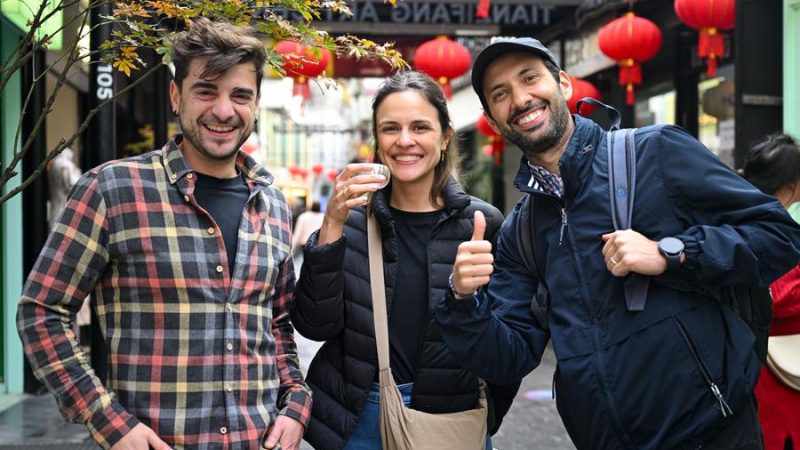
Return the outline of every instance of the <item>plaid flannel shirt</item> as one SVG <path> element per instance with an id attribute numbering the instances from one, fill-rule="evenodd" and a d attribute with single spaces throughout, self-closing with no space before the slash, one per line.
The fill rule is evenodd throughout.
<path id="1" fill-rule="evenodd" d="M 220 229 L 193 197 L 196 178 L 178 148 L 180 136 L 160 150 L 129 159 L 111 162 L 89 171 L 77 183 L 24 288 L 18 311 L 18 326 L 27 355 L 37 375 L 55 395 L 66 420 L 86 423 L 96 442 L 108 449 L 140 421 L 151 428 L 165 441 L 175 448 L 218 449 L 258 448 L 263 435 L 279 413 L 308 424 L 312 396 L 301 374 L 288 311 L 294 288 L 294 271 L 290 256 L 290 211 L 281 192 L 270 186 L 273 177 L 253 160 L 240 152 L 236 166 L 245 176 L 251 193 L 242 216 L 234 271 L 231 275 Z M 91 293 L 108 352 L 109 374 L 107 389 L 95 375 L 73 334 L 71 323 L 86 296 Z"/>

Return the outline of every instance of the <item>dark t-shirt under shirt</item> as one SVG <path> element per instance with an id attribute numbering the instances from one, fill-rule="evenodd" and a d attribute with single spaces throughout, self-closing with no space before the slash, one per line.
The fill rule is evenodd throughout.
<path id="1" fill-rule="evenodd" d="M 249 189 L 242 174 L 226 179 L 222 179 L 197 173 L 197 181 L 194 193 L 198 204 L 211 215 L 221 231 L 228 259 L 229 273 L 233 274 L 238 243 L 238 231 L 243 211 L 250 194 Z"/>
<path id="2" fill-rule="evenodd" d="M 394 217 L 398 240 L 398 252 L 399 260 L 396 286 L 389 316 L 390 361 L 396 383 L 400 384 L 413 382 L 418 358 L 421 348 L 423 335 L 428 319 L 429 285 L 427 265 L 428 261 L 427 250 L 431 231 L 441 216 L 441 211 L 425 212 L 406 212 L 391 208 L 391 212 Z"/>

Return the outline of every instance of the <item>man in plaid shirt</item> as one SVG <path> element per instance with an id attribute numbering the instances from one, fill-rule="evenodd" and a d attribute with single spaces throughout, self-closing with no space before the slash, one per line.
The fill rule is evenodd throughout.
<path id="1" fill-rule="evenodd" d="M 112 449 L 238 449 L 263 447 L 297 449 L 310 413 L 311 395 L 300 371 L 288 310 L 295 284 L 291 260 L 290 210 L 267 170 L 238 149 L 253 129 L 266 56 L 262 43 L 246 29 L 201 19 L 174 40 L 172 57 L 177 72 L 170 88 L 171 103 L 184 131 L 160 150 L 103 165 L 88 172 L 76 184 L 24 288 L 18 312 L 18 328 L 35 373 L 55 395 L 64 418 L 85 423 L 98 444 Z M 105 386 L 92 370 L 73 333 L 71 323 L 84 298 L 91 293 L 108 352 L 109 378 Z"/>

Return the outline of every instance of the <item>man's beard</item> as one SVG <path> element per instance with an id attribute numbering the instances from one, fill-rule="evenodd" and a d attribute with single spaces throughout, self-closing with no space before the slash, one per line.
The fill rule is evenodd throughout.
<path id="1" fill-rule="evenodd" d="M 201 135 L 201 124 L 195 122 L 193 127 L 185 127 L 183 123 L 181 123 L 184 138 L 188 140 L 197 151 L 199 153 L 212 160 L 219 161 L 228 161 L 237 154 L 239 149 L 247 139 L 251 133 L 243 133 L 238 142 L 232 149 L 224 154 L 215 154 L 209 151 L 205 144 L 204 140 Z"/>
<path id="2" fill-rule="evenodd" d="M 559 105 L 554 108 L 552 101 L 550 104 L 552 114 L 551 121 L 542 132 L 541 136 L 537 138 L 533 138 L 512 128 L 509 124 L 502 131 L 503 136 L 518 147 L 523 153 L 527 159 L 531 160 L 539 155 L 548 151 L 556 146 L 562 139 L 567 130 L 568 122 L 571 118 L 562 97 L 558 99 Z M 521 111 L 512 115 L 511 117 L 517 117 L 526 111 Z"/>

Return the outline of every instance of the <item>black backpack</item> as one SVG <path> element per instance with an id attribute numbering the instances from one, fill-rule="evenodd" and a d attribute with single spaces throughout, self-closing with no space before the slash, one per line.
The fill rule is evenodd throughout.
<path id="1" fill-rule="evenodd" d="M 636 177 L 636 152 L 634 134 L 636 129 L 619 129 L 621 118 L 619 112 L 612 107 L 590 98 L 585 98 L 578 102 L 578 111 L 584 102 L 605 108 L 612 123 L 608 136 L 609 197 L 612 205 L 612 221 L 616 230 L 629 229 L 634 205 Z M 734 311 L 748 324 L 755 336 L 754 350 L 762 363 L 766 363 L 767 347 L 772 311 L 772 298 L 768 287 L 754 286 L 722 286 L 703 289 L 704 293 L 714 298 Z M 519 209 L 515 236 L 517 241 L 518 251 L 526 268 L 538 278 L 539 283 L 531 302 L 531 311 L 543 329 L 549 330 L 548 318 L 550 295 L 541 270 L 542 265 L 538 260 L 532 238 L 535 234 L 534 211 L 531 194 L 526 194 Z M 628 311 L 641 311 L 645 307 L 650 278 L 639 274 L 632 273 L 624 280 L 624 290 Z"/>

